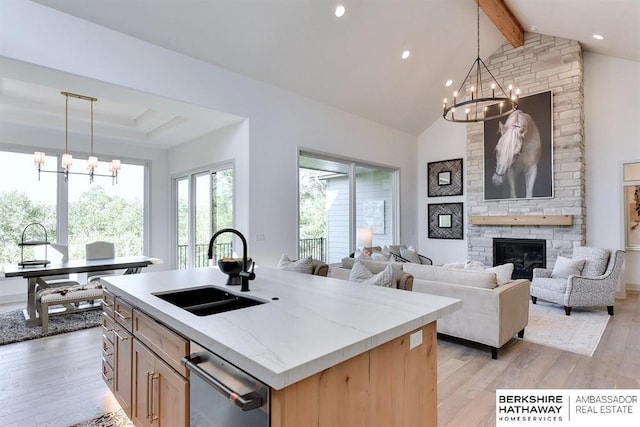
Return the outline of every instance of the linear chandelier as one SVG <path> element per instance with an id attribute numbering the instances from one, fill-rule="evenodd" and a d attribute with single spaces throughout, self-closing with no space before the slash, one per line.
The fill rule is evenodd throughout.
<path id="1" fill-rule="evenodd" d="M 445 120 L 462 123 L 477 122 L 503 117 L 518 109 L 519 89 L 514 90 L 512 85 L 508 86 L 508 96 L 480 57 L 480 38 L 479 1 L 476 1 L 477 5 L 477 57 L 458 90 L 453 93 L 453 102 L 449 103 L 446 97 L 443 101 L 443 116 Z"/>
<path id="2" fill-rule="evenodd" d="M 109 169 L 110 174 L 100 174 L 95 172 L 98 166 L 98 158 L 94 156 L 93 145 L 93 103 L 97 101 L 97 98 L 62 91 L 61 93 L 65 98 L 65 150 L 62 156 L 61 164 L 62 170 L 46 170 L 42 168 L 45 162 L 45 152 L 34 152 L 34 163 L 37 167 L 39 180 L 41 172 L 64 174 L 65 183 L 67 182 L 69 174 L 80 175 L 88 175 L 90 184 L 93 182 L 95 176 L 104 177 L 110 177 L 113 184 L 117 183 L 118 172 L 121 168 L 121 164 L 120 160 L 115 159 L 110 162 Z M 90 122 L 91 126 L 90 137 L 90 155 L 87 161 L 87 168 L 90 172 L 78 172 L 70 170 L 73 162 L 73 158 L 68 149 L 68 105 L 69 97 L 90 101 L 91 105 L 91 118 Z"/>

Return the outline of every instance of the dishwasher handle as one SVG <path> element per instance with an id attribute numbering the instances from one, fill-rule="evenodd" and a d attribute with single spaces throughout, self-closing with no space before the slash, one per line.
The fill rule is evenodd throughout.
<path id="1" fill-rule="evenodd" d="M 257 392 L 252 392 L 241 395 L 216 378 L 211 375 L 198 365 L 203 361 L 201 357 L 196 354 L 192 354 L 181 359 L 181 363 L 188 368 L 191 372 L 195 374 L 208 384 L 219 392 L 240 409 L 244 411 L 248 411 L 259 408 L 263 405 L 263 398 Z"/>

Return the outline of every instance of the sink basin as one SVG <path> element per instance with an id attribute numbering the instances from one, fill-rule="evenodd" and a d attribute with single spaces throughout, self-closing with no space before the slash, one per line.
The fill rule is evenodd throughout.
<path id="1" fill-rule="evenodd" d="M 202 287 L 163 293 L 155 293 L 154 295 L 168 302 L 193 314 L 200 316 L 205 316 L 249 307 L 261 304 L 265 302 L 245 297 L 232 294 L 222 289 L 211 286 Z"/>

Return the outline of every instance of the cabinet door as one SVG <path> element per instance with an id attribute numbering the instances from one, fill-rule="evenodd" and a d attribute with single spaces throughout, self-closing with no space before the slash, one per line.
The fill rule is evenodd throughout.
<path id="1" fill-rule="evenodd" d="M 118 323 L 114 324 L 115 343 L 114 344 L 114 364 L 113 393 L 125 413 L 131 418 L 131 407 L 132 397 L 131 393 L 132 375 L 131 365 L 132 361 L 132 346 L 133 336 Z"/>
<path id="2" fill-rule="evenodd" d="M 155 370 L 158 378 L 154 380 L 153 399 L 153 414 L 159 414 L 160 427 L 189 427 L 189 384 L 187 380 L 175 371 L 166 363 L 160 359 L 156 359 Z"/>
<path id="3" fill-rule="evenodd" d="M 133 369 L 134 373 L 133 390 L 134 399 L 132 420 L 138 426 L 146 426 L 187 427 L 189 423 L 189 385 L 187 380 L 175 371 L 167 364 L 159 358 L 137 339 L 135 339 L 133 349 Z"/>
<path id="4" fill-rule="evenodd" d="M 133 348 L 133 395 L 132 416 L 130 417 L 136 426 L 150 426 L 153 421 L 152 406 L 153 406 L 152 397 L 153 378 L 155 374 L 154 369 L 155 355 L 135 338 Z"/>

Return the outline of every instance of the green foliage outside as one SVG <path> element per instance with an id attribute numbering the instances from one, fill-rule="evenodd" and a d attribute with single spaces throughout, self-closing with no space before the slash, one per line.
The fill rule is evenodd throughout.
<path id="1" fill-rule="evenodd" d="M 130 201 L 119 196 L 109 196 L 101 186 L 97 185 L 81 195 L 78 201 L 69 204 L 69 227 L 68 234 L 70 259 L 81 259 L 85 257 L 85 244 L 93 241 L 102 240 L 114 242 L 117 256 L 143 255 L 143 204 L 141 200 Z M 47 228 L 49 242 L 56 242 L 56 206 L 34 202 L 23 192 L 12 191 L 0 193 L 0 264 L 17 264 L 21 259 L 21 251 L 19 246 L 25 226 L 33 222 L 40 222 Z M 25 258 L 34 256 L 25 250 Z"/>
<path id="2" fill-rule="evenodd" d="M 299 172 L 300 215 L 299 220 L 299 227 L 300 239 L 309 239 L 326 237 L 327 222 L 326 205 L 326 181 L 319 178 L 319 172 L 314 170 L 306 169 L 301 168 Z"/>

